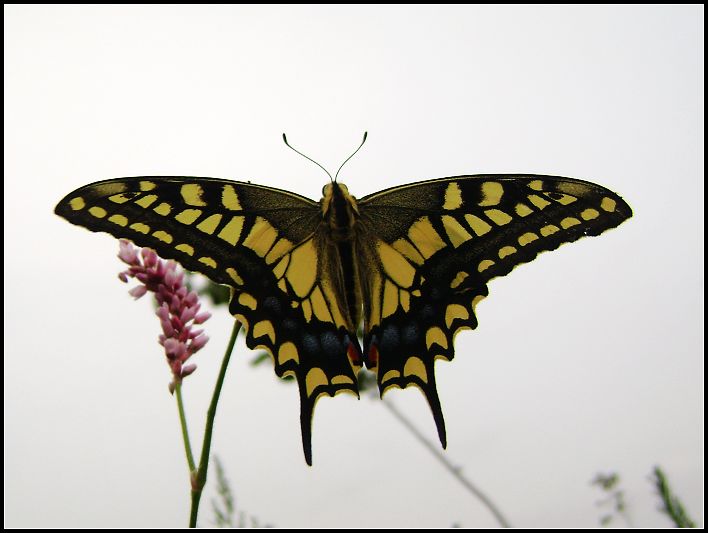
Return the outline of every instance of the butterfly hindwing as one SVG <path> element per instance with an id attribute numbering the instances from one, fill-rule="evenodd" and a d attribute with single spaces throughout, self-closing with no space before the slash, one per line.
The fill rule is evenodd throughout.
<path id="1" fill-rule="evenodd" d="M 402 186 L 368 196 L 358 201 L 363 238 L 362 268 L 366 295 L 364 350 L 367 366 L 376 370 L 381 394 L 391 387 L 417 386 L 423 391 L 433 412 L 441 442 L 445 445 L 445 426 L 435 383 L 434 363 L 437 358 L 450 360 L 454 357 L 453 338 L 458 330 L 477 327 L 475 305 L 488 294 L 487 283 L 492 278 L 505 275 L 519 264 L 533 260 L 537 254 L 587 235 L 595 235 L 616 226 L 631 215 L 631 209 L 619 196 L 600 186 L 579 180 L 547 176 L 488 175 L 448 178 Z"/>
<path id="2" fill-rule="evenodd" d="M 265 348 L 273 357 L 278 376 L 295 375 L 300 389 L 303 444 L 307 461 L 311 463 L 310 439 L 312 414 L 316 400 L 322 395 L 333 395 L 344 390 L 358 394 L 355 373 L 359 350 L 352 328 L 343 315 L 337 289 L 337 267 L 325 253 L 326 244 L 320 223 L 321 217 L 319 204 L 289 192 L 245 183 L 208 178 L 142 177 L 103 181 L 85 186 L 70 194 L 57 205 L 56 213 L 93 231 L 105 231 L 117 237 L 130 239 L 138 245 L 155 249 L 160 256 L 176 260 L 189 270 L 201 272 L 215 282 L 233 287 L 229 311 L 247 327 L 246 344 L 250 349 Z"/>
<path id="3" fill-rule="evenodd" d="M 273 356 L 278 376 L 294 375 L 298 383 L 300 393 L 302 441 L 307 463 L 311 465 L 311 426 L 314 407 L 318 398 L 324 395 L 333 396 L 344 390 L 358 395 L 356 371 L 362 364 L 357 338 L 347 327 L 337 294 L 333 289 L 333 272 L 327 256 L 321 253 L 321 233 L 316 234 L 299 245 L 281 259 L 273 277 L 267 272 L 258 273 L 256 269 L 251 270 L 253 277 L 244 275 L 244 286 L 255 293 L 252 297 L 244 292 L 233 294 L 229 310 L 240 322 L 252 325 L 246 338 L 249 348 L 266 348 Z M 267 332 L 266 337 L 258 335 L 262 332 Z"/>

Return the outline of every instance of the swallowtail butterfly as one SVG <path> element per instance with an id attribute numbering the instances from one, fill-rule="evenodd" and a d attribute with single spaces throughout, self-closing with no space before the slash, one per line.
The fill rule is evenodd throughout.
<path id="1" fill-rule="evenodd" d="M 491 174 L 449 177 L 397 186 L 357 199 L 336 179 L 325 185 L 319 203 L 285 190 L 248 183 L 215 178 L 151 176 L 113 179 L 85 185 L 66 196 L 56 207 L 56 213 L 72 223 L 135 242 L 233 289 L 229 310 L 247 329 L 246 344 L 250 349 L 263 348 L 272 355 L 277 376 L 294 375 L 299 386 L 302 439 L 307 463 L 311 465 L 311 422 L 316 399 L 345 391 L 358 395 L 357 373 L 363 365 L 375 373 L 381 394 L 391 387 L 417 386 L 428 400 L 442 445 L 446 446 L 445 426 L 435 382 L 435 359 L 453 360 L 453 339 L 458 330 L 477 327 L 476 304 L 488 295 L 487 283 L 544 252 L 586 236 L 596 236 L 633 216 L 630 207 L 618 195 L 594 183 L 560 176 Z M 363 327 L 363 347 L 356 336 L 361 323 Z"/>

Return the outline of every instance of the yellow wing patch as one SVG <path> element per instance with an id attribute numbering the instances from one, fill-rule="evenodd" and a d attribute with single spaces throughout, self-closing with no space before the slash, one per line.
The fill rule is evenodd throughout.
<path id="1" fill-rule="evenodd" d="M 425 259 L 429 258 L 439 250 L 445 247 L 445 243 L 434 228 L 429 218 L 426 216 L 420 218 L 413 224 L 408 232 L 408 236 L 410 240 Z"/>
<path id="2" fill-rule="evenodd" d="M 448 210 L 453 210 L 458 209 L 462 206 L 463 202 L 461 192 L 459 185 L 455 182 L 451 182 L 447 187 L 445 193 L 444 200 L 443 209 Z"/>
<path id="3" fill-rule="evenodd" d="M 317 275 L 318 263 L 317 254 L 312 240 L 308 240 L 303 244 L 294 249 L 291 253 L 285 276 L 292 287 L 296 295 L 302 298 L 306 297 L 313 288 Z"/>
<path id="4" fill-rule="evenodd" d="M 483 207 L 488 206 L 494 206 L 500 203 L 504 190 L 502 184 L 497 182 L 484 182 L 481 187 L 483 198 L 479 205 Z"/>
<path id="5" fill-rule="evenodd" d="M 400 287 L 407 288 L 412 285 L 415 275 L 415 269 L 403 256 L 393 248 L 382 241 L 377 242 L 377 248 L 383 270 L 390 279 Z"/>

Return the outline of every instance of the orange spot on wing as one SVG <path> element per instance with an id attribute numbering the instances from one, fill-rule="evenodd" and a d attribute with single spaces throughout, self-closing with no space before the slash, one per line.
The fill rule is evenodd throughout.
<path id="1" fill-rule="evenodd" d="M 368 357 L 368 363 L 367 365 L 369 369 L 373 369 L 378 366 L 379 354 L 376 344 L 372 344 L 369 350 Z"/>
<path id="2" fill-rule="evenodd" d="M 347 353 L 350 360 L 355 366 L 362 366 L 362 356 L 361 352 L 359 348 L 355 343 L 350 341 L 347 349 Z"/>

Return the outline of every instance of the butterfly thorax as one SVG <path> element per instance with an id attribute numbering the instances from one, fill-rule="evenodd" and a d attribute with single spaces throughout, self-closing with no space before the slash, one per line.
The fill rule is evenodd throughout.
<path id="1" fill-rule="evenodd" d="M 326 185 L 323 189 L 323 196 L 321 203 L 323 216 L 329 228 L 331 238 L 334 242 L 353 241 L 355 234 L 356 221 L 358 217 L 358 210 L 355 198 L 349 194 L 346 185 L 335 182 Z"/>

